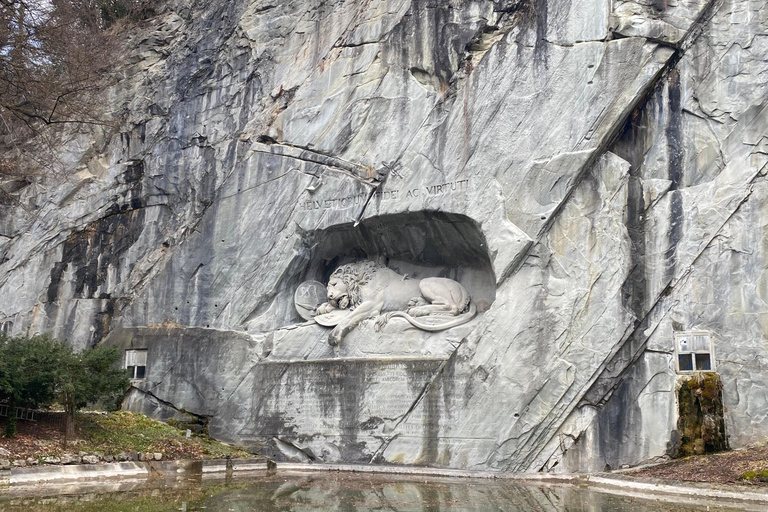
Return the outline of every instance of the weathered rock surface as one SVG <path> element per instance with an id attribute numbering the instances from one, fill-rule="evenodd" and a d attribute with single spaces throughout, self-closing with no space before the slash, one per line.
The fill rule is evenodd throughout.
<path id="1" fill-rule="evenodd" d="M 180 1 L 164 4 L 156 18 L 129 34 L 122 78 L 107 103 L 127 115 L 118 132 L 98 131 L 73 139 L 61 157 L 62 175 L 35 181 L 0 179 L 0 328 L 14 334 L 49 331 L 80 348 L 102 342 L 147 352 L 147 378 L 134 384 L 125 406 L 162 418 L 207 423 L 213 436 L 292 460 L 379 462 L 522 471 L 590 471 L 665 457 L 676 427 L 674 331 L 700 329 L 712 332 L 731 446 L 744 446 L 768 435 L 768 246 L 768 81 L 768 8 L 763 0 L 612 1 L 607 0 L 305 1 L 286 3 L 240 0 L 191 9 Z M 427 334 L 395 318 L 380 331 L 367 319 L 335 349 L 327 344 L 328 329 L 302 320 L 293 308 L 293 290 L 305 279 L 325 281 L 337 265 L 363 259 L 377 260 L 410 278 L 449 277 L 467 288 L 480 314 L 472 322 L 448 331 Z"/>

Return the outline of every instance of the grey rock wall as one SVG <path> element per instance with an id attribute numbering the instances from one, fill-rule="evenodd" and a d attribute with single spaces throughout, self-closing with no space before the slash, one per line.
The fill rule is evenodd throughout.
<path id="1" fill-rule="evenodd" d="M 294 460 L 381 462 L 520 471 L 587 471 L 663 458 L 676 425 L 673 331 L 701 328 L 713 332 L 717 369 L 723 377 L 727 427 L 732 447 L 756 442 L 768 436 L 768 347 L 764 251 L 765 177 L 768 161 L 768 9 L 762 0 L 620 1 L 597 0 L 305 1 L 291 3 L 241 0 L 191 8 L 180 2 L 164 3 L 157 16 L 129 33 L 119 81 L 104 103 L 122 116 L 121 128 L 74 135 L 56 163 L 61 173 L 33 180 L 5 179 L 0 183 L 0 325 L 14 335 L 48 331 L 80 348 L 103 342 L 148 351 L 148 378 L 136 384 L 125 406 L 164 418 L 191 414 L 209 421 L 212 435 Z M 304 279 L 326 280 L 335 266 L 359 259 L 376 259 L 404 275 L 451 277 L 469 289 L 480 316 L 460 328 L 428 335 L 395 320 L 379 333 L 366 321 L 335 350 L 326 343 L 328 329 L 304 322 L 293 309 L 293 291 Z"/>

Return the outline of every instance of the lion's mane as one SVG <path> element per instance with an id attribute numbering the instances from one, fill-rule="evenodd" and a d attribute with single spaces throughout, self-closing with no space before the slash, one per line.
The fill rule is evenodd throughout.
<path id="1" fill-rule="evenodd" d="M 330 276 L 338 278 L 343 282 L 347 289 L 350 304 L 349 309 L 354 310 L 363 300 L 361 287 L 369 283 L 372 279 L 377 270 L 384 266 L 368 260 L 346 264 L 338 267 Z"/>

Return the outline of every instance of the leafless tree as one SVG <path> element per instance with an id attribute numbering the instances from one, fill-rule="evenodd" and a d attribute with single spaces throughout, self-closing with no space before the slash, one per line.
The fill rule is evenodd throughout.
<path id="1" fill-rule="evenodd" d="M 74 125 L 78 127 L 107 124 L 111 122 L 98 107 L 98 96 L 111 81 L 118 31 L 109 27 L 119 19 L 140 6 L 138 0 L 0 0 L 0 152 L 20 147 L 32 138 L 40 138 L 49 148 L 54 141 L 45 138 L 60 135 L 63 130 L 50 130 L 54 125 Z M 13 162 L 0 160 L 0 172 L 13 166 Z"/>

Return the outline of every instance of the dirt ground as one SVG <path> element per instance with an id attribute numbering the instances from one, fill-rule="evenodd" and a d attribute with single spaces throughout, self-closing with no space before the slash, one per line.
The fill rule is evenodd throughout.
<path id="1" fill-rule="evenodd" d="M 748 471 L 758 472 L 768 469 L 768 449 L 765 443 L 748 448 L 699 456 L 689 457 L 633 471 L 629 471 L 623 474 L 632 476 L 669 479 L 696 482 L 706 482 L 726 484 L 733 483 L 768 487 L 768 482 L 739 480 L 741 476 Z"/>
<path id="2" fill-rule="evenodd" d="M 35 457 L 39 453 L 47 453 L 55 450 L 62 445 L 66 419 L 64 413 L 46 413 L 36 421 L 18 421 L 16 435 L 12 438 L 0 437 L 0 445 L 11 452 L 15 458 Z M 0 423 L 0 436 L 5 425 L 6 418 L 1 418 Z"/>

